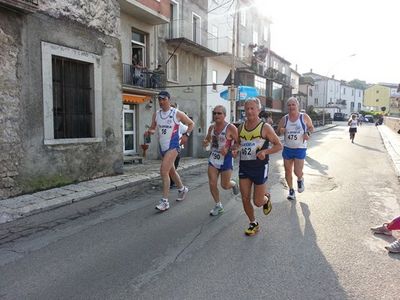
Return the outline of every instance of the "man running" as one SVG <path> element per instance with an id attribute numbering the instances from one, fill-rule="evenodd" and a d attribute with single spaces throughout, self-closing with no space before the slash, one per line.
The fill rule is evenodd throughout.
<path id="1" fill-rule="evenodd" d="M 245 111 L 246 121 L 240 125 L 238 131 L 240 143 L 239 182 L 243 205 L 245 212 L 249 220 L 249 227 L 245 230 L 245 234 L 250 236 L 256 234 L 259 230 L 259 224 L 256 220 L 253 206 L 251 202 L 252 190 L 254 185 L 253 196 L 253 201 L 255 206 L 259 207 L 263 207 L 263 211 L 265 215 L 269 214 L 272 208 L 271 199 L 270 195 L 266 192 L 269 166 L 269 155 L 277 152 L 282 149 L 282 145 L 278 137 L 270 125 L 262 121 L 259 117 L 261 106 L 259 99 L 255 98 L 246 100 L 244 105 Z M 269 142 L 273 144 L 269 149 Z M 236 155 L 236 150 L 233 154 Z"/>
<path id="2" fill-rule="evenodd" d="M 299 101 L 294 97 L 290 97 L 287 102 L 288 110 L 288 114 L 282 117 L 278 125 L 277 133 L 284 135 L 284 147 L 282 154 L 284 160 L 285 176 L 289 189 L 289 194 L 287 198 L 289 200 L 296 200 L 295 192 L 293 188 L 293 178 L 292 174 L 294 169 L 294 173 L 297 177 L 298 192 L 301 193 L 305 190 L 303 174 L 304 161 L 306 156 L 307 140 L 309 140 L 311 134 L 314 130 L 311 118 L 305 113 L 299 113 Z"/>
<path id="3" fill-rule="evenodd" d="M 231 180 L 231 176 L 233 168 L 233 159 L 231 149 L 233 143 L 237 143 L 237 128 L 232 124 L 225 122 L 226 114 L 225 106 L 219 105 L 214 108 L 212 113 L 213 115 L 214 124 L 210 125 L 207 135 L 203 142 L 203 146 L 206 147 L 211 143 L 208 170 L 209 185 L 210 191 L 214 200 L 215 204 L 214 208 L 210 210 L 210 215 L 215 216 L 222 214 L 224 210 L 219 196 L 218 183 L 218 178 L 221 174 L 221 187 L 226 190 L 231 188 L 235 196 L 239 193 L 239 187 L 237 182 Z"/>
<path id="4" fill-rule="evenodd" d="M 148 130 L 145 133 L 145 135 L 154 134 L 157 127 L 158 129 L 158 134 L 160 151 L 162 159 L 160 170 L 161 178 L 162 176 L 163 191 L 162 198 L 156 208 L 161 211 L 168 210 L 170 205 L 168 199 L 170 187 L 170 175 L 178 188 L 178 196 L 176 200 L 180 201 L 184 200 L 189 189 L 183 185 L 181 179 L 174 166 L 174 162 L 180 150 L 180 145 L 179 126 L 180 122 L 188 126 L 187 130 L 181 137 L 181 143 L 185 145 L 194 127 L 194 122 L 184 113 L 175 108 L 171 107 L 170 94 L 166 91 L 161 91 L 158 96 L 160 106 L 160 110 L 154 113 L 152 119 L 152 123 Z"/>

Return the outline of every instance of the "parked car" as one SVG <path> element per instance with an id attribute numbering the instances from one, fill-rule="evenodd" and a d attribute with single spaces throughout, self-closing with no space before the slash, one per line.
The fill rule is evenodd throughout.
<path id="1" fill-rule="evenodd" d="M 365 122 L 374 123 L 374 117 L 371 115 L 366 115 L 365 114 L 364 119 Z"/>
<path id="2" fill-rule="evenodd" d="M 335 114 L 334 112 L 334 116 L 333 120 L 336 121 L 343 121 L 347 120 L 345 118 L 345 114 L 340 112 L 336 112 Z"/>

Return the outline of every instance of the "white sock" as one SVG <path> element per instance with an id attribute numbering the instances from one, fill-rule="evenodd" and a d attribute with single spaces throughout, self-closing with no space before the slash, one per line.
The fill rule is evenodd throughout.
<path id="1" fill-rule="evenodd" d="M 180 192 L 184 191 L 185 187 L 184 185 L 181 189 L 178 189 L 179 193 Z"/>

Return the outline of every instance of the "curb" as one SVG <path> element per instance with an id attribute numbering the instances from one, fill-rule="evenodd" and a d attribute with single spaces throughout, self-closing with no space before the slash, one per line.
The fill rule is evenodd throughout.
<path id="1" fill-rule="evenodd" d="M 145 188 L 161 178 L 160 173 L 152 172 L 145 176 L 141 174 L 137 175 L 128 174 L 116 176 L 104 177 L 58 188 L 43 191 L 32 194 L 28 194 L 0 201 L 0 224 L 11 222 L 16 220 L 22 218 L 58 208 L 81 201 L 97 197 L 109 193 L 117 191 L 122 191 L 129 188 Z M 207 161 L 190 163 L 190 160 L 187 164 L 180 166 L 179 172 L 183 173 L 207 164 Z"/>

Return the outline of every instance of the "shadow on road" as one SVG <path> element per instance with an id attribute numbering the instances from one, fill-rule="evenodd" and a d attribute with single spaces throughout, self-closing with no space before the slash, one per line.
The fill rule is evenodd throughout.
<path id="1" fill-rule="evenodd" d="M 320 172 L 320 173 L 324 175 L 328 175 L 329 174 L 325 171 L 328 170 L 328 166 L 324 164 L 322 164 L 312 158 L 308 156 L 307 155 L 305 161 L 309 164 L 310 168 L 314 169 Z"/>
<path id="2" fill-rule="evenodd" d="M 376 148 L 363 145 L 356 142 L 354 142 L 354 145 L 356 145 L 365 149 L 378 152 L 382 152 L 380 153 L 385 152 Z"/>

